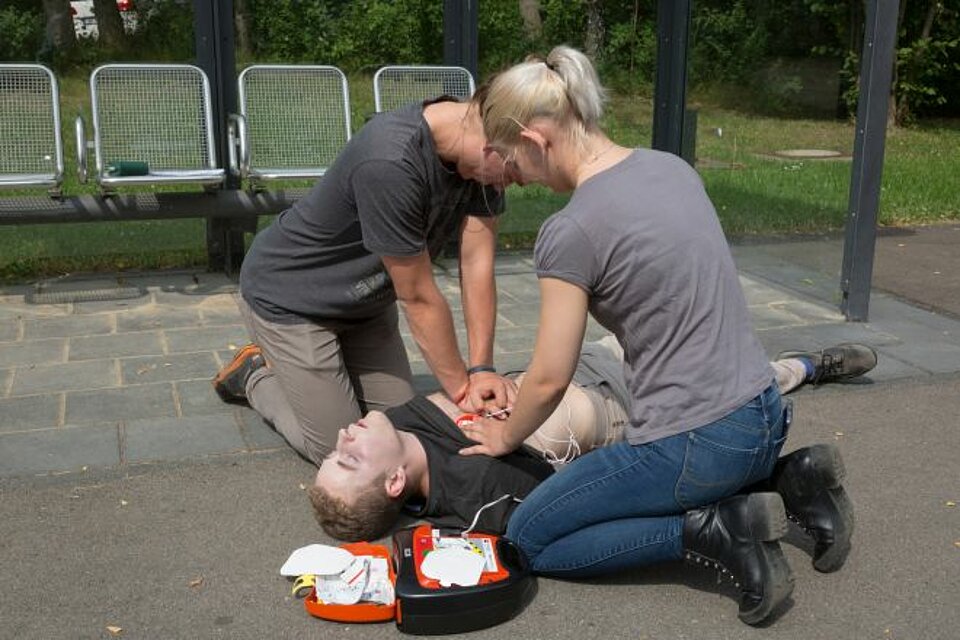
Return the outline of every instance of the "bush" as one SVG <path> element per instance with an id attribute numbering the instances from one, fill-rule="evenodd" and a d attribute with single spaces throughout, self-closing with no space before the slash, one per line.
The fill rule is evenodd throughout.
<path id="1" fill-rule="evenodd" d="M 12 6 L 0 8 L 0 61 L 19 61 L 23 62 L 35 60 L 43 44 L 45 35 L 45 21 L 43 12 L 29 9 L 21 9 Z"/>

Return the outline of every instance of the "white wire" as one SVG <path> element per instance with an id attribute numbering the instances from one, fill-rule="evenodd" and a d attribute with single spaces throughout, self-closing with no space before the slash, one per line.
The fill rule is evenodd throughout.
<path id="1" fill-rule="evenodd" d="M 576 439 L 575 435 L 570 426 L 572 419 L 572 411 L 569 405 L 566 401 L 561 401 L 567 412 L 567 419 L 564 425 L 568 432 L 569 436 L 565 439 L 557 439 L 551 438 L 537 432 L 533 434 L 536 440 L 552 443 L 566 444 L 566 450 L 562 457 L 558 456 L 549 448 L 544 447 L 540 449 L 542 455 L 547 462 L 553 465 L 560 465 L 567 464 L 581 455 L 582 451 L 579 443 Z"/>
<path id="2" fill-rule="evenodd" d="M 504 495 L 491 502 L 484 505 L 477 511 L 469 527 L 462 532 L 461 535 L 465 535 L 471 532 L 477 524 L 481 514 L 484 510 L 497 504 L 507 499 L 512 499 L 518 503 L 522 502 L 522 500 L 513 496 L 510 494 L 504 494 Z"/>

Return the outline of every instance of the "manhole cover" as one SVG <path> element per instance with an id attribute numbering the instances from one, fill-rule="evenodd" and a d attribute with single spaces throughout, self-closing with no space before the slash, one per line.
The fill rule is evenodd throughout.
<path id="1" fill-rule="evenodd" d="M 841 152 L 833 150 L 811 149 L 787 149 L 774 151 L 774 155 L 781 157 L 790 158 L 814 159 L 835 158 L 843 156 Z"/>
<path id="2" fill-rule="evenodd" d="M 30 293 L 25 296 L 25 301 L 31 304 L 61 304 L 83 302 L 95 302 L 132 299 L 141 297 L 147 294 L 147 290 L 137 287 L 120 287 L 108 289 L 99 289 Z"/>

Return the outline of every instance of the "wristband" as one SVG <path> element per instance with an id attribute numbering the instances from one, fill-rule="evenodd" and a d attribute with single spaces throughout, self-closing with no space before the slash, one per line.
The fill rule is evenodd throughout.
<path id="1" fill-rule="evenodd" d="M 477 365 L 467 369 L 467 375 L 470 376 L 477 373 L 485 372 L 496 373 L 496 369 L 491 365 Z"/>

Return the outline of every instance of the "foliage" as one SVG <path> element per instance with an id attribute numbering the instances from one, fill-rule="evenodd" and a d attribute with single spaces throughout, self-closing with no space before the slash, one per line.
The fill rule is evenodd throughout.
<path id="1" fill-rule="evenodd" d="M 737 104 L 766 113 L 792 114 L 806 106 L 799 98 L 809 94 L 811 78 L 797 73 L 793 59 L 817 59 L 828 61 L 834 92 L 830 109 L 808 110 L 807 114 L 833 115 L 837 103 L 846 104 L 849 113 L 856 103 L 858 67 L 864 27 L 864 0 L 696 0 L 691 21 L 689 87 L 731 97 Z M 321 63 L 337 65 L 348 73 L 367 72 L 386 63 L 438 64 L 443 61 L 443 0 L 247 0 L 234 6 L 245 8 L 251 51 L 242 53 L 241 65 L 253 62 Z M 595 60 L 606 84 L 617 90 L 650 94 L 656 69 L 658 0 L 602 1 L 539 0 L 543 31 L 536 41 L 524 34 L 518 0 L 485 0 L 479 4 L 479 58 L 481 77 L 558 43 L 584 48 L 588 5 L 599 7 L 604 33 Z M 193 28 L 193 3 L 188 0 L 136 0 L 138 27 L 117 50 L 89 38 L 69 52 L 51 51 L 44 41 L 44 11 L 37 0 L 4 0 L 0 14 L 0 60 L 43 60 L 59 70 L 87 69 L 102 62 L 119 60 L 190 61 L 196 58 Z M 960 10 L 955 0 L 904 1 L 899 29 L 895 87 L 898 120 L 905 122 L 933 115 L 957 116 L 960 109 Z"/>
<path id="2" fill-rule="evenodd" d="M 707 82 L 736 83 L 746 80 L 758 60 L 764 57 L 767 45 L 766 33 L 758 24 L 742 0 L 738 0 L 725 9 L 703 6 L 693 15 L 691 28 L 692 56 L 693 62 L 689 80 L 694 84 Z"/>
<path id="3" fill-rule="evenodd" d="M 44 40 L 44 24 L 42 11 L 36 11 L 32 9 L 20 9 L 12 6 L 0 8 L 0 60 L 22 62 L 35 60 Z"/>

